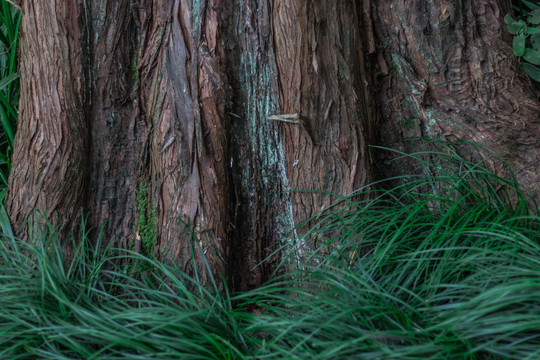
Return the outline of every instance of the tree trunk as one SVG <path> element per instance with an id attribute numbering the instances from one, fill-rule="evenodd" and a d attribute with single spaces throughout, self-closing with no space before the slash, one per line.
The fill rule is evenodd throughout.
<path id="1" fill-rule="evenodd" d="M 210 0 L 142 1 L 45 0 L 37 2 L 24 1 L 21 34 L 21 110 L 6 205 L 18 236 L 28 238 L 27 218 L 35 224 L 34 209 L 40 209 L 57 228 L 62 240 L 76 228 L 78 208 L 89 216 L 89 223 L 97 229 L 104 223 L 105 238 L 120 247 L 172 258 L 188 272 L 193 272 L 191 256 L 206 282 L 203 255 L 207 257 L 211 273 L 224 275 L 234 291 L 257 287 L 268 278 L 279 256 L 274 254 L 263 266 L 256 266 L 282 246 L 286 240 L 297 236 L 292 227 L 332 203 L 332 197 L 322 192 L 289 192 L 293 190 L 320 190 L 344 195 L 374 180 L 369 143 L 403 146 L 403 138 L 414 135 L 456 136 L 492 145 L 511 158 L 519 177 L 538 191 L 538 174 L 533 166 L 538 156 L 538 104 L 530 86 L 517 67 L 502 26 L 507 1 L 405 1 L 381 2 L 342 0 Z M 382 175 L 395 173 L 395 169 L 384 169 Z"/>
<path id="2" fill-rule="evenodd" d="M 146 243 L 151 240 L 156 253 L 170 255 L 189 272 L 192 250 L 202 271 L 202 253 L 208 258 L 212 272 L 225 274 L 234 290 L 259 286 L 269 276 L 273 261 L 255 267 L 282 245 L 282 240 L 291 237 L 294 224 L 330 204 L 330 196 L 318 194 L 290 195 L 290 189 L 316 189 L 340 193 L 349 192 L 371 180 L 367 152 L 367 137 L 373 114 L 365 81 L 366 65 L 363 61 L 362 11 L 350 1 L 323 1 L 310 5 L 303 1 L 173 1 L 167 2 L 89 1 L 24 1 L 21 46 L 21 71 L 23 96 L 7 205 L 17 234 L 26 237 L 26 218 L 33 219 L 33 209 L 41 209 L 57 228 L 62 239 L 74 229 L 76 210 L 82 207 L 96 229 L 105 223 L 104 234 L 119 247 L 150 251 Z M 141 237 L 141 221 L 153 216 L 156 230 Z M 136 200 L 146 196 L 149 201 L 146 210 Z M 192 244 L 191 230 L 199 241 Z"/>

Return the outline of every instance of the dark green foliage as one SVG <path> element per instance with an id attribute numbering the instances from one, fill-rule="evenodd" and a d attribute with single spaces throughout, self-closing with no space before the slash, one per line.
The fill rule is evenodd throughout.
<path id="1" fill-rule="evenodd" d="M 508 32 L 514 36 L 513 41 L 513 47 L 514 55 L 518 57 L 522 60 L 520 64 L 521 67 L 529 77 L 540 83 L 540 53 L 540 5 L 526 0 L 518 0 L 514 8 L 519 17 L 516 21 L 509 13 L 505 17 L 505 21 L 507 25 Z"/>
<path id="2" fill-rule="evenodd" d="M 16 120 L 18 113 L 17 109 L 19 100 L 19 83 L 17 71 L 18 57 L 17 59 L 18 35 L 21 16 L 20 11 L 5 0 L 1 0 L 0 3 L 0 195 L 0 200 L 2 200 L 7 186 L 7 179 L 11 167 L 10 160 L 10 155 L 13 149 L 13 143 L 16 126 Z"/>
<path id="3" fill-rule="evenodd" d="M 465 161 L 448 147 L 435 143 L 435 150 L 399 156 L 418 163 L 424 170 L 423 175 L 409 175 L 406 181 L 388 190 L 369 186 L 349 196 L 339 198 L 339 207 L 328 208 L 310 222 L 315 224 L 299 242 L 299 246 L 316 238 L 324 243 L 318 251 L 303 256 L 299 270 L 287 273 L 259 289 L 230 296 L 226 289 L 206 289 L 178 268 L 132 252 L 104 248 L 99 244 L 91 245 L 82 229 L 82 240 L 68 264 L 53 229 L 37 234 L 33 245 L 13 239 L 5 212 L 0 211 L 0 222 L 4 235 L 0 248 L 0 358 L 13 359 L 420 359 L 534 359 L 540 357 L 540 245 L 539 214 L 530 210 L 533 201 L 524 195 L 513 180 L 500 178 L 489 172 L 484 162 Z M 118 264 L 126 261 L 145 265 L 146 270 L 127 274 Z M 194 252 L 198 242 L 193 237 Z"/>
<path id="4" fill-rule="evenodd" d="M 118 256 L 113 249 L 103 249 L 100 242 L 92 246 L 83 229 L 81 244 L 75 246 L 75 253 L 68 265 L 53 228 L 49 228 L 48 234 L 43 234 L 35 244 L 24 243 L 6 236 L 0 246 L 0 359 L 7 359 L 211 359 L 225 359 L 242 358 L 241 354 L 248 350 L 240 326 L 243 318 L 233 310 L 229 299 L 218 294 L 218 289 L 205 289 L 179 269 L 132 252 L 122 255 L 122 260 L 140 264 L 146 262 L 148 271 L 129 277 L 117 264 Z"/>
<path id="5" fill-rule="evenodd" d="M 293 358 L 318 359 L 531 359 L 540 357 L 540 298 L 540 254 L 538 213 L 529 211 L 532 200 L 523 195 L 514 181 L 498 177 L 487 170 L 484 162 L 466 162 L 448 147 L 437 145 L 438 149 L 429 153 L 416 153 L 405 157 L 414 160 L 425 169 L 424 175 L 405 177 L 408 181 L 389 190 L 365 189 L 361 193 L 372 193 L 369 201 L 357 196 L 342 197 L 340 204 L 346 206 L 317 215 L 317 226 L 308 231 L 307 239 L 326 240 L 324 245 L 307 259 L 302 270 L 282 281 L 288 292 L 280 293 L 276 284 L 257 290 L 257 296 L 251 295 L 265 310 L 265 315 L 257 318 L 253 328 L 265 333 L 267 352 Z"/>

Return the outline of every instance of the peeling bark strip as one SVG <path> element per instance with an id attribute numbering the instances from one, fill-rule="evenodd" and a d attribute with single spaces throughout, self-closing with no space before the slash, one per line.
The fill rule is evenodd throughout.
<path id="1" fill-rule="evenodd" d="M 540 105 L 528 79 L 520 70 L 510 46 L 511 42 L 505 28 L 504 17 L 510 10 L 510 1 L 469 0 L 458 3 L 446 0 L 429 1 L 421 0 L 402 0 L 389 2 L 379 2 L 375 12 L 375 22 L 382 46 L 379 55 L 379 69 L 384 118 L 380 134 L 384 136 L 385 146 L 394 147 L 404 146 L 401 142 L 404 137 L 420 136 L 460 138 L 489 146 L 506 158 L 515 172 L 516 178 L 536 194 L 536 198 L 540 201 L 540 173 L 537 168 L 540 161 Z M 492 163 L 494 171 L 500 173 L 504 164 Z"/>

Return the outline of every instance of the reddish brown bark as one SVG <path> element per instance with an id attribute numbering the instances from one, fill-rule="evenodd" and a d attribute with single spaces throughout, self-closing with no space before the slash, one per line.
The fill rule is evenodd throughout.
<path id="1" fill-rule="evenodd" d="M 6 207 L 17 235 L 26 238 L 26 223 L 28 218 L 33 219 L 35 210 L 39 210 L 58 227 L 61 234 L 69 234 L 78 223 L 78 216 L 88 184 L 89 162 L 86 156 L 89 136 L 89 125 L 86 120 L 86 69 L 82 60 L 85 56 L 82 46 L 86 35 L 82 22 L 81 9 L 74 1 L 57 3 L 53 1 L 36 2 L 25 1 L 22 8 L 23 16 L 21 26 L 20 51 L 22 55 L 20 67 L 21 91 L 20 112 L 12 161 L 12 169 Z"/>
<path id="2" fill-rule="evenodd" d="M 159 1 L 141 2 L 138 14 L 141 34 L 138 71 L 140 75 L 140 107 L 150 129 L 147 151 L 148 162 L 145 171 L 152 184 L 152 199 L 156 212 L 156 244 L 160 252 L 170 255 L 185 267 L 190 266 L 192 250 L 197 254 L 198 265 L 203 265 L 198 247 L 207 258 L 214 272 L 226 274 L 225 258 L 228 194 L 226 169 L 227 161 L 226 112 L 228 92 L 227 80 L 216 59 L 210 54 L 205 38 L 215 42 L 217 34 L 212 20 L 213 2 L 197 12 L 184 2 L 178 1 L 165 4 Z M 201 16 L 207 8 L 209 27 L 205 28 L 206 23 L 194 23 L 194 18 Z M 197 236 L 199 243 L 191 243 L 190 230 Z"/>
<path id="3" fill-rule="evenodd" d="M 371 141 L 375 105 L 371 98 L 366 54 L 370 51 L 373 40 L 369 19 L 364 17 L 359 3 L 350 1 L 328 1 L 306 2 L 274 1 L 272 16 L 276 47 L 276 55 L 279 71 L 280 97 L 283 113 L 298 113 L 304 124 L 279 123 L 278 127 L 282 129 L 289 183 L 293 190 L 321 190 L 337 194 L 347 194 L 372 181 L 370 156 L 367 146 Z M 294 193 L 293 211 L 297 222 L 305 219 L 336 201 L 333 197 L 324 194 Z"/>

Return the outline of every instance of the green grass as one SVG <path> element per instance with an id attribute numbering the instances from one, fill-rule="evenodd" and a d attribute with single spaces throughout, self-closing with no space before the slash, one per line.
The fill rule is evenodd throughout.
<path id="1" fill-rule="evenodd" d="M 66 265 L 64 254 L 54 233 L 54 228 L 34 244 L 22 243 L 6 236 L 0 249 L 0 358 L 13 359 L 23 358 L 76 359 L 195 359 L 240 358 L 247 345 L 242 338 L 241 316 L 237 316 L 228 298 L 220 295 L 218 289 L 205 289 L 174 266 L 161 263 L 131 252 L 119 257 L 113 249 L 100 250 L 102 244 L 91 245 L 86 232 L 82 233 L 83 241 L 78 245 L 74 245 L 75 251 L 70 263 Z M 154 272 L 126 273 L 122 270 L 126 260 L 138 264 L 149 261 Z"/>
<path id="2" fill-rule="evenodd" d="M 293 291 L 290 273 L 284 280 L 288 292 L 280 293 L 274 284 L 258 290 L 257 301 L 266 309 L 265 316 L 256 318 L 252 329 L 265 333 L 267 353 L 279 353 L 286 357 L 308 359 L 540 359 L 540 255 L 538 213 L 529 211 L 532 200 L 525 197 L 515 182 L 495 176 L 487 170 L 484 162 L 475 163 L 465 161 L 450 149 L 439 144 L 439 150 L 407 156 L 408 160 L 415 159 L 429 175 L 405 176 L 406 181 L 389 190 L 362 190 L 371 193 L 371 200 L 361 196 L 344 197 L 339 202 L 346 207 L 328 211 L 313 218 L 319 222 L 306 236 L 324 244 L 307 260 L 304 269 L 295 273 L 298 285 Z M 423 160 L 427 154 L 430 162 Z"/>
<path id="3" fill-rule="evenodd" d="M 349 196 L 337 198 L 339 203 L 306 222 L 314 225 L 301 241 L 316 239 L 322 246 L 304 259 L 302 270 L 292 271 L 249 293 L 231 294 L 216 286 L 206 289 L 178 268 L 131 252 L 122 252 L 90 244 L 82 223 L 82 239 L 68 265 L 53 228 L 29 245 L 12 238 L 5 213 L 0 210 L 0 224 L 5 235 L 0 248 L 0 359 L 15 359 L 285 359 L 540 359 L 540 232 L 534 202 L 522 193 L 515 181 L 494 176 L 486 167 L 486 161 L 465 161 L 448 147 L 435 143 L 435 150 L 400 157 L 417 163 L 424 172 L 394 180 L 392 189 L 382 190 L 385 186 L 367 187 Z M 124 272 L 126 263 L 141 264 L 144 271 Z"/>
<path id="4" fill-rule="evenodd" d="M 4 193 L 7 186 L 9 172 L 11 167 L 10 156 L 13 150 L 13 142 L 16 129 L 16 121 L 18 113 L 19 91 L 19 78 L 17 72 L 18 56 L 17 58 L 18 38 L 19 29 L 21 18 L 21 12 L 7 1 L 1 0 L 0 3 L 0 194 Z M 0 200 L 4 199 L 1 195 Z"/>

